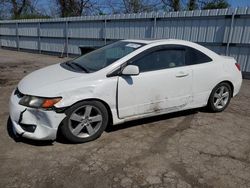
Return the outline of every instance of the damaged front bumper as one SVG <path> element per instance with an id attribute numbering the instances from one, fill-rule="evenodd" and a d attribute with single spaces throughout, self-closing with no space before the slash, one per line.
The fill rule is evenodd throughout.
<path id="1" fill-rule="evenodd" d="M 23 106 L 19 104 L 20 98 L 16 95 L 13 92 L 10 99 L 9 107 L 10 117 L 13 127 L 13 131 L 23 137 L 36 140 L 55 140 L 56 138 L 57 132 L 59 125 L 66 115 L 63 113 L 58 113 L 52 110 L 48 110 L 36 109 Z"/>

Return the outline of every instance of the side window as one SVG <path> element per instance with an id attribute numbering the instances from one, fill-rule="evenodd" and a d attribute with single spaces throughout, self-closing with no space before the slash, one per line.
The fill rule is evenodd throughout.
<path id="1" fill-rule="evenodd" d="M 133 61 L 132 64 L 139 66 L 140 72 L 144 72 L 158 70 L 169 68 L 177 67 L 186 65 L 185 64 L 185 49 L 177 48 L 164 48 L 166 49 L 162 49 L 151 52 L 138 59 Z"/>
<path id="2" fill-rule="evenodd" d="M 199 64 L 210 62 L 212 61 L 212 59 L 203 53 L 193 48 L 189 47 L 187 47 L 186 61 L 186 65 L 190 65 Z"/>

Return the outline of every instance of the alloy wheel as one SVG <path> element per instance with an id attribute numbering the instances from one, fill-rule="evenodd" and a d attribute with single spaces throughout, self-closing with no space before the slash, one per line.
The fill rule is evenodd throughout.
<path id="1" fill-rule="evenodd" d="M 101 111 L 97 108 L 91 105 L 85 105 L 76 109 L 70 116 L 68 124 L 70 130 L 73 135 L 78 137 L 81 138 L 86 138 L 91 136 L 95 134 L 100 128 L 102 124 L 103 119 L 102 116 Z"/>
<path id="2" fill-rule="evenodd" d="M 229 100 L 230 95 L 229 91 L 230 92 L 228 88 L 225 86 L 223 85 L 217 89 L 214 94 L 213 100 L 214 106 L 215 108 L 220 109 L 224 108 L 227 104 Z"/>

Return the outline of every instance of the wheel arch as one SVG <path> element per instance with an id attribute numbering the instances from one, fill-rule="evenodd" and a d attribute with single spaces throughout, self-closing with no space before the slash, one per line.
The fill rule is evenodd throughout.
<path id="1" fill-rule="evenodd" d="M 215 87 L 220 84 L 222 83 L 226 83 L 230 85 L 231 89 L 231 97 L 233 97 L 234 90 L 234 86 L 232 82 L 228 80 L 223 80 L 225 81 L 222 81 L 215 86 Z"/>
<path id="2" fill-rule="evenodd" d="M 113 117 L 110 106 L 104 101 L 100 99 L 96 98 L 89 98 L 85 99 L 78 101 L 74 103 L 69 106 L 66 107 L 59 110 L 59 113 L 63 113 L 61 112 L 65 113 L 65 111 L 66 111 L 74 105 L 81 102 L 86 101 L 97 101 L 103 104 L 107 110 L 108 112 L 108 126 L 111 125 L 113 125 Z M 58 127 L 56 135 L 57 140 L 58 139 L 62 139 L 61 127 L 62 125 L 63 120 L 62 120 Z"/>
<path id="3" fill-rule="evenodd" d="M 234 89 L 234 87 L 231 81 L 227 80 L 224 80 L 220 82 L 215 85 L 212 89 L 207 99 L 207 104 L 208 102 L 210 97 L 215 87 L 216 87 L 220 84 L 222 83 L 226 83 L 230 85 L 231 89 L 231 97 L 233 97 Z"/>
<path id="4" fill-rule="evenodd" d="M 74 105 L 81 102 L 88 101 L 97 101 L 103 104 L 107 110 L 108 112 L 108 124 L 114 125 L 113 124 L 113 117 L 111 109 L 107 102 L 105 102 L 105 101 L 98 98 L 86 98 L 88 99 L 84 99 L 76 102 L 69 106 L 64 109 L 64 111 L 65 111 Z"/>

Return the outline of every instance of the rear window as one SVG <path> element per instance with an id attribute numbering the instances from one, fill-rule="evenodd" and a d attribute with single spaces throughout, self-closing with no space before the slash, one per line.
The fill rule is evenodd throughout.
<path id="1" fill-rule="evenodd" d="M 186 65 L 190 65 L 199 64 L 210 62 L 212 61 L 212 59 L 203 53 L 193 48 L 187 47 L 186 52 Z"/>

